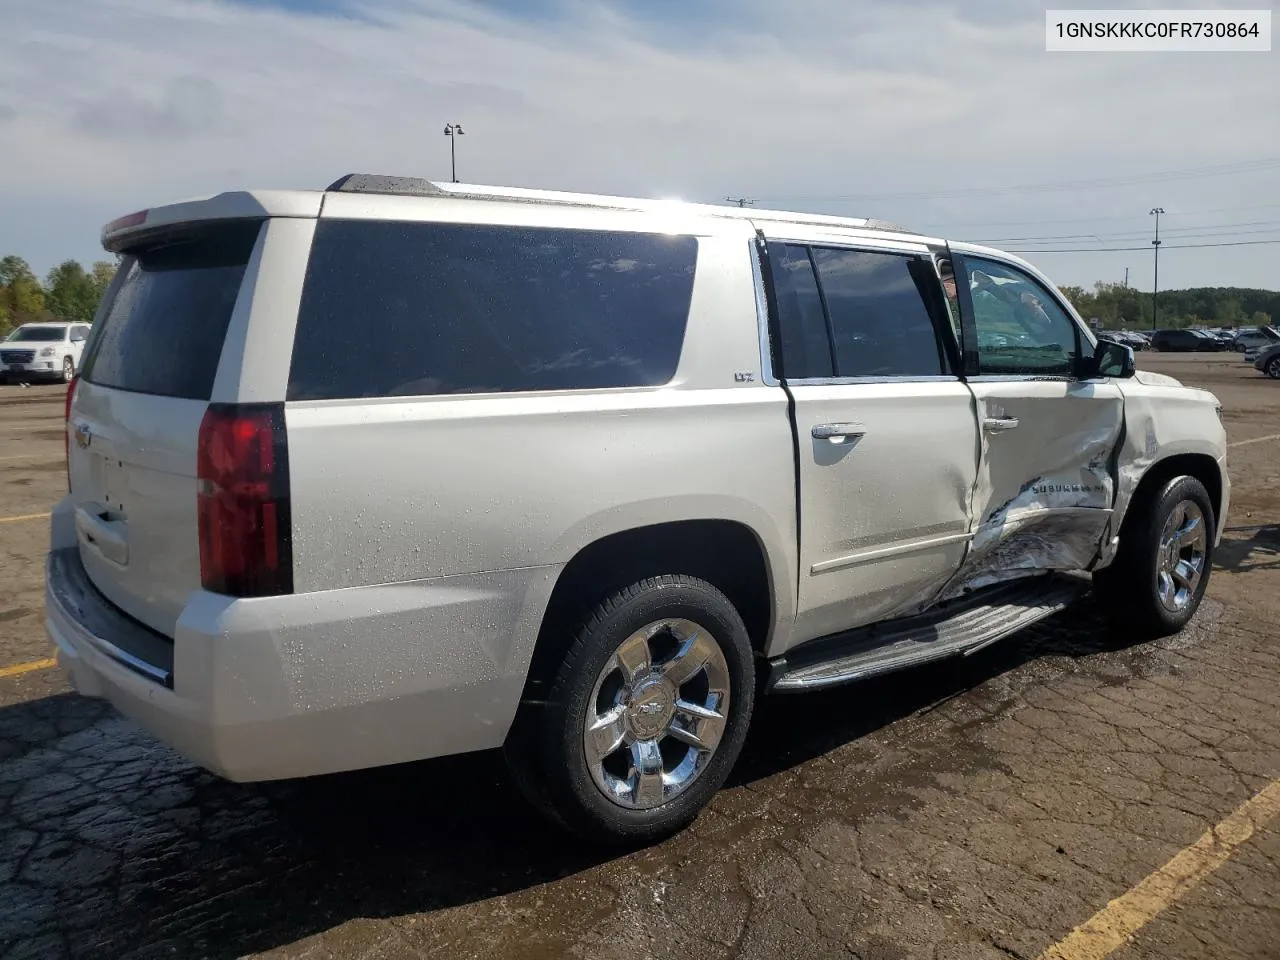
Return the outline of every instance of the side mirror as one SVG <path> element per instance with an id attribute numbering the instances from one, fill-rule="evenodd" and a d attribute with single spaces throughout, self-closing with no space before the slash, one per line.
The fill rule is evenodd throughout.
<path id="1" fill-rule="evenodd" d="M 1085 359 L 1082 379 L 1091 379 L 1096 377 L 1129 378 L 1133 376 L 1136 370 L 1133 350 L 1130 346 L 1106 339 L 1100 339 L 1093 357 Z"/>

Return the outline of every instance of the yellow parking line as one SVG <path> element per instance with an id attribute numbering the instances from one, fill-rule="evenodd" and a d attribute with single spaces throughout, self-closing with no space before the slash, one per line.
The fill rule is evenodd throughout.
<path id="1" fill-rule="evenodd" d="M 54 668 L 57 664 L 56 658 L 48 658 L 26 663 L 0 668 L 0 678 L 4 678 L 16 676 L 31 672 Z"/>
<path id="2" fill-rule="evenodd" d="M 50 517 L 50 513 L 42 513 L 4 517 L 0 517 L 0 523 L 7 523 L 43 519 Z"/>
<path id="3" fill-rule="evenodd" d="M 1274 434 L 1255 438 L 1232 442 L 1227 445 L 1229 447 L 1234 447 L 1272 440 L 1280 439 L 1280 434 Z"/>
<path id="4" fill-rule="evenodd" d="M 1111 901 L 1095 915 L 1041 955 L 1040 960 L 1102 960 L 1128 941 L 1138 930 L 1226 862 L 1234 850 L 1280 813 L 1280 779 L 1273 782 L 1157 870 L 1121 896 Z"/>

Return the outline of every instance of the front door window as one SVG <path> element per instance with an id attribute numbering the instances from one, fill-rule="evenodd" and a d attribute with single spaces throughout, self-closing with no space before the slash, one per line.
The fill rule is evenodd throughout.
<path id="1" fill-rule="evenodd" d="M 1021 270 L 998 262 L 974 257 L 965 257 L 974 322 L 979 375 L 1070 377 L 1075 371 L 1081 348 L 1079 328 L 1062 306 L 1035 280 Z"/>

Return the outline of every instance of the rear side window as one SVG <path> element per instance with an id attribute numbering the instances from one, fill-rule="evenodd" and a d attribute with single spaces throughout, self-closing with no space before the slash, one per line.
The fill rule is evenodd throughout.
<path id="1" fill-rule="evenodd" d="M 807 247 L 799 245 L 771 244 L 769 248 L 773 280 L 779 317 L 783 375 L 789 379 L 830 378 L 834 373 L 829 334 L 821 297 Z"/>
<path id="2" fill-rule="evenodd" d="M 944 308 L 936 271 L 926 257 L 888 252 L 787 244 L 768 245 L 777 305 L 784 376 L 789 379 L 885 377 L 933 377 L 946 373 L 945 350 L 934 315 L 942 317 Z"/>
<path id="3" fill-rule="evenodd" d="M 943 356 L 934 323 L 925 299 L 925 281 L 937 287 L 937 279 L 922 257 L 847 249 L 812 247 L 812 253 L 831 320 L 838 375 L 842 377 L 910 377 L 943 375 Z"/>
<path id="4" fill-rule="evenodd" d="M 328 220 L 317 225 L 297 326 L 287 397 L 296 400 L 655 386 L 670 381 L 678 364 L 692 294 L 697 248 L 694 237 L 582 230 L 456 224 Z"/>
<path id="5" fill-rule="evenodd" d="M 85 379 L 95 384 L 139 393 L 202 400 L 210 398 L 228 325 L 262 221 L 241 221 L 228 224 L 206 225 L 178 234 L 167 235 L 163 241 L 132 251 L 120 268 L 126 272 L 101 320 L 94 325 L 82 371 Z"/>

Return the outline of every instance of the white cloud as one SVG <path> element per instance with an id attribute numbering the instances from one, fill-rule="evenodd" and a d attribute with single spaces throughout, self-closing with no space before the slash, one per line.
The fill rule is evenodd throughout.
<path id="1" fill-rule="evenodd" d="M 1274 55 L 1046 55 L 1042 10 L 1001 0 L 972 7 L 814 0 L 714 4 L 680 22 L 641 21 L 597 4 L 571 4 L 546 17 L 521 19 L 460 1 L 366 0 L 357 20 L 207 0 L 79 0 L 74 18 L 43 0 L 9 0 L 0 45 L 0 231 L 0 251 L 21 251 L 43 270 L 65 255 L 92 258 L 101 221 L 145 204 L 241 186 L 319 186 L 351 170 L 448 178 L 447 121 L 462 121 L 467 132 L 456 145 L 463 180 L 718 200 L 727 194 L 786 199 L 931 192 L 1122 175 L 1280 156 L 1280 69 Z M 1280 201 L 1280 166 L 1236 177 L 1190 179 L 1104 190 L 912 200 L 802 201 L 803 208 L 879 216 L 967 238 L 1145 231 L 1149 206 L 1184 212 Z M 1162 280 L 1173 285 L 1216 282 L 1274 285 L 1276 246 L 1177 252 L 1162 258 Z M 1089 282 L 1150 261 L 1138 253 L 1034 258 L 1065 282 Z M 976 224 L 1130 215 L 1134 220 L 996 228 Z M 1280 219 L 1280 206 L 1267 213 L 1186 217 L 1184 224 Z"/>

